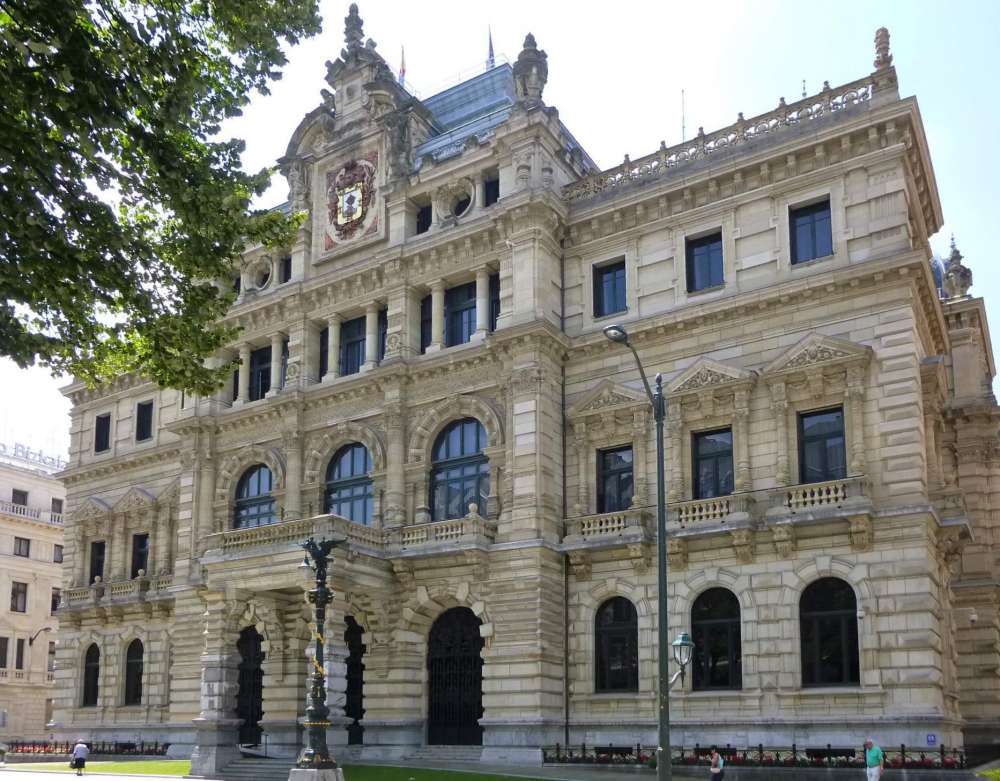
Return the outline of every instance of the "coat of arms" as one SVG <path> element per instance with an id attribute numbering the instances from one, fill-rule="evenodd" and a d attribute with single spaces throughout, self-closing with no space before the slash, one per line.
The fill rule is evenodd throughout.
<path id="1" fill-rule="evenodd" d="M 327 172 L 328 222 L 336 236 L 341 241 L 353 238 L 368 220 L 376 190 L 375 182 L 377 153 L 372 153 L 364 158 L 348 162 L 340 170 Z M 327 241 L 328 249 L 336 244 L 328 234 Z"/>

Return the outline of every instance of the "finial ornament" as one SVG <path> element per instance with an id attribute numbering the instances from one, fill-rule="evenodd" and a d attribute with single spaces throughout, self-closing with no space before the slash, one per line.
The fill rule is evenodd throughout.
<path id="1" fill-rule="evenodd" d="M 890 52 L 890 35 L 887 27 L 882 27 L 877 30 L 875 38 L 876 57 L 874 61 L 874 67 L 878 70 L 890 67 L 893 61 L 893 58 Z"/>
<path id="2" fill-rule="evenodd" d="M 951 236 L 951 251 L 945 266 L 943 283 L 946 294 L 950 299 L 966 297 L 973 281 L 972 271 L 962 263 L 963 256 L 956 246 L 954 235 Z"/>
<path id="3" fill-rule="evenodd" d="M 354 53 L 362 48 L 363 34 L 363 20 L 360 18 L 357 4 L 353 3 L 349 7 L 349 12 L 347 17 L 345 17 L 345 41 L 347 45 L 347 52 Z"/>
<path id="4" fill-rule="evenodd" d="M 534 36 L 529 32 L 524 41 L 523 48 L 513 67 L 516 92 L 519 101 L 527 103 L 541 102 L 542 93 L 547 82 L 547 56 L 545 52 L 538 49 Z"/>

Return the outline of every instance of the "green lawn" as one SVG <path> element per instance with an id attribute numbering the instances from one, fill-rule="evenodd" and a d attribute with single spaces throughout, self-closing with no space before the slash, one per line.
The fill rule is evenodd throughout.
<path id="1" fill-rule="evenodd" d="M 408 781 L 412 779 L 416 781 L 515 781 L 509 776 L 488 775 L 460 772 L 436 770 L 424 770 L 409 768 L 402 768 L 371 766 L 344 766 L 346 781 Z M 530 779 L 520 779 L 520 781 L 533 781 Z M 524 772 L 515 770 L 513 772 Z"/>
<path id="2" fill-rule="evenodd" d="M 136 760 L 132 761 L 87 761 L 85 773 L 118 774 L 134 774 L 176 776 L 183 776 L 190 773 L 190 760 Z M 6 767 L 10 770 L 41 770 L 71 774 L 76 772 L 68 767 L 68 757 L 65 762 L 25 763 L 7 763 Z"/>

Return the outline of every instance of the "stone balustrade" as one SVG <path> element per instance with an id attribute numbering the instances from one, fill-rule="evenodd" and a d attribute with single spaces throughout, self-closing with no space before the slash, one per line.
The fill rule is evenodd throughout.
<path id="1" fill-rule="evenodd" d="M 754 503 L 752 497 L 748 492 L 723 496 L 675 503 L 668 506 L 668 523 L 678 524 L 682 528 L 695 524 L 716 524 L 729 522 L 740 518 L 747 519 Z"/>
<path id="2" fill-rule="evenodd" d="M 637 508 L 632 508 L 627 510 L 584 516 L 568 520 L 566 526 L 566 542 L 608 539 L 620 537 L 631 531 L 638 535 L 647 530 L 647 512 Z"/>
<path id="3" fill-rule="evenodd" d="M 447 544 L 489 544 L 495 540 L 495 526 L 479 515 L 471 513 L 462 518 L 426 523 L 394 529 L 388 532 L 386 542 L 387 552 L 393 553 L 406 552 Z"/>
<path id="4" fill-rule="evenodd" d="M 174 583 L 174 575 L 170 572 L 146 578 L 145 574 L 133 579 L 108 582 L 98 581 L 88 586 L 68 589 L 62 592 L 60 610 L 71 610 L 115 602 L 125 602 L 133 600 L 160 597 L 164 596 Z"/>
<path id="5" fill-rule="evenodd" d="M 0 514 L 25 518 L 55 525 L 64 525 L 64 517 L 62 513 L 53 512 L 40 508 L 23 505 L 8 501 L 0 501 Z"/>
<path id="6" fill-rule="evenodd" d="M 783 511 L 794 514 L 818 510 L 835 509 L 849 502 L 853 504 L 864 500 L 866 488 L 864 477 L 850 477 L 837 480 L 791 486 L 772 491 L 770 516 Z"/>

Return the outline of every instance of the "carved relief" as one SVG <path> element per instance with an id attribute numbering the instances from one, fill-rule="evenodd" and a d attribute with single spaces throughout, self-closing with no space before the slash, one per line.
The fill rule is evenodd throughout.
<path id="1" fill-rule="evenodd" d="M 730 532 L 733 546 L 738 561 L 744 564 L 748 564 L 752 562 L 754 557 L 754 548 L 753 531 L 750 529 L 735 529 Z"/>
<path id="2" fill-rule="evenodd" d="M 362 158 L 348 162 L 339 170 L 327 172 L 326 179 L 327 203 L 327 228 L 325 249 L 332 249 L 342 242 L 350 240 L 360 235 L 365 226 L 369 226 L 366 236 L 377 229 L 378 215 L 373 205 L 377 189 L 375 183 L 378 158 L 378 152 L 372 152 Z"/>
<path id="3" fill-rule="evenodd" d="M 854 516 L 849 519 L 850 526 L 849 533 L 850 542 L 852 549 L 858 552 L 870 550 L 872 548 L 873 538 L 872 521 L 870 516 L 866 515 Z"/>
<path id="4" fill-rule="evenodd" d="M 688 549 L 687 540 L 680 538 L 670 538 L 668 541 L 668 551 L 669 565 L 672 569 L 679 570 L 686 569 L 688 562 Z"/>
<path id="5" fill-rule="evenodd" d="M 570 567 L 576 580 L 580 582 L 590 581 L 591 575 L 591 563 L 590 552 L 583 550 L 572 551 L 568 554 Z"/>

